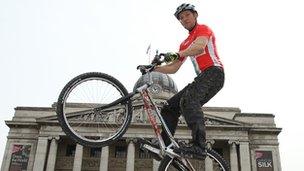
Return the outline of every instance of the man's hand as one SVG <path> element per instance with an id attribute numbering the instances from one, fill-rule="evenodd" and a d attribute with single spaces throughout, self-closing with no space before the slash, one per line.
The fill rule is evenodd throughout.
<path id="1" fill-rule="evenodd" d="M 156 58 L 154 58 L 151 63 L 152 64 L 161 65 L 162 61 L 161 63 L 160 59 Z"/>
<path id="2" fill-rule="evenodd" d="M 167 63 L 169 63 L 178 59 L 179 59 L 180 55 L 177 53 L 173 52 L 169 52 L 165 54 L 164 57 L 164 61 Z"/>

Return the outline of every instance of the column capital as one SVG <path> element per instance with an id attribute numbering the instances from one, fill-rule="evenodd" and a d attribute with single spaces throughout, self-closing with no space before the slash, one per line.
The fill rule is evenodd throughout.
<path id="1" fill-rule="evenodd" d="M 215 140 L 211 139 L 207 140 L 206 141 L 206 147 L 208 148 L 212 148 L 212 147 L 215 142 Z"/>
<path id="2" fill-rule="evenodd" d="M 83 149 L 84 146 L 82 144 L 76 143 L 76 149 L 77 147 L 81 148 L 82 147 Z"/>
<path id="3" fill-rule="evenodd" d="M 206 145 L 207 144 L 213 145 L 215 142 L 215 140 L 213 139 L 207 139 L 206 141 Z"/>
<path id="4" fill-rule="evenodd" d="M 59 136 L 50 136 L 49 135 L 48 140 L 53 140 L 53 139 L 58 141 L 60 138 Z"/>
<path id="5" fill-rule="evenodd" d="M 128 144 L 132 143 L 136 143 L 138 141 L 134 138 L 127 138 L 126 141 Z"/>
<path id="6" fill-rule="evenodd" d="M 231 145 L 236 144 L 234 145 L 239 145 L 240 144 L 239 140 L 228 140 L 228 144 Z"/>
<path id="7" fill-rule="evenodd" d="M 239 141 L 239 144 L 242 145 L 249 145 L 249 141 Z"/>

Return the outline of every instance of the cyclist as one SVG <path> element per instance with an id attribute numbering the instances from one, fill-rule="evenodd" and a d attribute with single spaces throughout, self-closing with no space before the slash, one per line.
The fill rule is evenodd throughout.
<path id="1" fill-rule="evenodd" d="M 170 131 L 174 135 L 178 122 L 178 117 L 182 114 L 188 126 L 192 131 L 192 142 L 177 149 L 173 150 L 185 157 L 190 154 L 195 154 L 191 157 L 200 157 L 205 155 L 206 137 L 205 130 L 204 115 L 201 107 L 207 102 L 223 87 L 224 81 L 224 73 L 223 66 L 219 58 L 216 48 L 214 35 L 212 31 L 208 26 L 197 23 L 198 12 L 196 11 L 195 6 L 191 4 L 183 3 L 176 9 L 175 16 L 179 21 L 183 27 L 189 31 L 188 37 L 180 44 L 180 48 L 178 52 L 169 52 L 165 54 L 166 65 L 157 66 L 153 69 L 155 71 L 167 74 L 171 74 L 176 73 L 187 58 L 190 58 L 192 62 L 197 75 L 192 83 L 189 84 L 167 101 L 169 103 L 162 108 L 161 113 Z M 170 142 L 168 137 L 164 131 L 161 134 L 167 146 Z"/>

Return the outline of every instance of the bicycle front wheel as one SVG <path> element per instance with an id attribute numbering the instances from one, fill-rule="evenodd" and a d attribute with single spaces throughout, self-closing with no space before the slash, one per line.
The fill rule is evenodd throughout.
<path id="1" fill-rule="evenodd" d="M 101 147 L 109 145 L 119 139 L 126 131 L 132 117 L 132 105 L 130 99 L 127 99 L 121 103 L 115 104 L 109 106 L 110 103 L 118 99 L 127 95 L 128 93 L 125 87 L 117 80 L 115 78 L 103 73 L 92 72 L 88 73 L 82 74 L 74 78 L 65 86 L 61 92 L 57 102 L 57 112 L 58 120 L 63 130 L 67 135 L 78 143 L 85 146 Z M 108 105 L 105 109 L 97 110 L 99 108 L 106 105 Z"/>
<path id="2" fill-rule="evenodd" d="M 189 164 L 187 164 L 179 159 L 177 158 L 172 158 L 169 156 L 165 156 L 160 163 L 158 171 L 163 171 L 203 171 L 201 170 L 210 171 L 205 169 L 205 160 L 195 159 L 188 159 Z M 222 156 L 215 151 L 211 149 L 207 149 L 207 156 L 212 160 L 213 166 L 213 171 L 229 171 L 229 165 Z"/>

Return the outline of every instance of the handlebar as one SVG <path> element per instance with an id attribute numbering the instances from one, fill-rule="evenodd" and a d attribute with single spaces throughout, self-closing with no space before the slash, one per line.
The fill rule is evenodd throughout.
<path id="1" fill-rule="evenodd" d="M 137 66 L 137 70 L 138 68 L 142 74 L 143 75 L 147 73 L 152 72 L 156 66 L 160 65 L 164 62 L 165 62 L 164 60 L 165 54 L 163 53 L 158 54 L 158 51 L 157 51 L 155 56 L 150 65 L 141 65 Z"/>

